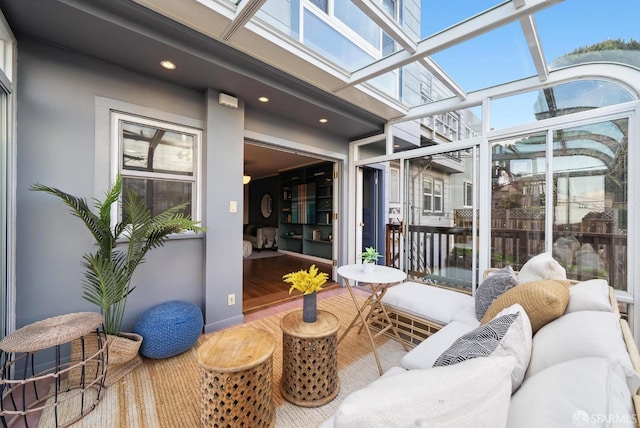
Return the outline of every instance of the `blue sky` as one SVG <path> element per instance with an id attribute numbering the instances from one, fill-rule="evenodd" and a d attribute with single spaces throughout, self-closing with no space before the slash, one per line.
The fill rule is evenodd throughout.
<path id="1" fill-rule="evenodd" d="M 640 17 L 640 0 L 566 0 L 534 15 L 545 56 L 549 62 L 578 47 L 592 44 L 610 38 L 633 39 L 640 40 L 640 27 L 637 22 Z M 467 90 L 478 89 L 502 82 L 530 76 L 535 72 L 518 22 L 481 36 L 475 41 L 471 41 L 437 54 L 433 57 L 443 68 Z M 500 4 L 500 0 L 422 0 L 422 36 L 432 34 L 493 6 Z"/>
<path id="2" fill-rule="evenodd" d="M 565 0 L 538 13 L 534 17 L 547 63 L 577 48 L 593 44 L 608 39 L 640 40 L 640 0 Z M 535 75 L 535 69 L 519 24 L 515 22 L 434 55 L 433 59 L 468 92 Z M 499 4 L 501 0 L 422 0 L 422 37 L 431 35 L 467 18 Z M 503 127 L 531 121 L 533 111 L 530 107 L 535 101 L 535 93 L 503 103 L 501 115 L 492 115 L 495 119 L 494 127 Z M 528 117 L 514 117 L 512 112 L 524 110 L 529 110 Z M 514 108 L 516 103 L 526 108 Z"/>

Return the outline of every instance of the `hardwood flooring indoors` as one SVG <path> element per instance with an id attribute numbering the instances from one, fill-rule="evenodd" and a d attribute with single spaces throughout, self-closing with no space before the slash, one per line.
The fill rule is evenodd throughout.
<path id="1" fill-rule="evenodd" d="M 289 293 L 289 284 L 285 283 L 282 278 L 287 273 L 300 270 L 307 270 L 313 263 L 321 271 L 331 275 L 331 264 L 319 263 L 303 258 L 284 254 L 273 257 L 243 260 L 243 314 L 247 314 L 297 299 L 301 299 L 302 294 L 298 292 Z M 323 286 L 323 291 L 342 287 L 337 283 L 330 280 Z"/>

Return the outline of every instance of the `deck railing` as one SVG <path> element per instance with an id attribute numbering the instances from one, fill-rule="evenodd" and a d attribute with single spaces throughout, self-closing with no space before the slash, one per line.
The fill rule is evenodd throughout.
<path id="1" fill-rule="evenodd" d="M 407 225 L 406 230 L 406 239 L 405 251 L 408 255 L 405 270 L 411 279 L 463 289 L 470 290 L 472 278 L 472 228 L 413 225 Z M 568 236 L 567 231 L 556 231 L 553 237 L 556 243 L 570 239 L 574 245 L 567 251 L 559 246 L 554 246 L 554 256 L 566 269 L 568 278 L 582 280 L 597 278 L 607 279 L 610 285 L 617 289 L 627 290 L 627 234 L 614 233 L 573 232 Z M 544 251 L 545 243 L 544 231 L 497 228 L 491 232 L 491 267 L 513 266 L 514 270 L 519 270 L 528 259 Z M 389 266 L 400 267 L 402 240 L 405 239 L 401 224 L 387 224 L 386 260 Z M 482 280 L 478 275 L 476 281 Z"/>

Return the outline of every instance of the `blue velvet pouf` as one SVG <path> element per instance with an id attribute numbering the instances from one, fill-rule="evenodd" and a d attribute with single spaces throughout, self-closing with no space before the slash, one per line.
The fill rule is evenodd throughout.
<path id="1" fill-rule="evenodd" d="M 174 300 L 162 303 L 152 307 L 144 312 L 134 327 L 134 331 L 143 337 L 140 353 L 146 357 L 156 359 L 168 358 L 179 354 L 191 348 L 197 341 L 202 331 L 203 325 L 203 316 L 199 307 L 190 302 Z"/>

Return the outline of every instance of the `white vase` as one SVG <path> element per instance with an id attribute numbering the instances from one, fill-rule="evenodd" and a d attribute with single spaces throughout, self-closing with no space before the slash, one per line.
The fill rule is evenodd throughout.
<path id="1" fill-rule="evenodd" d="M 363 269 L 364 273 L 373 273 L 375 268 L 376 264 L 372 262 L 363 262 Z"/>

